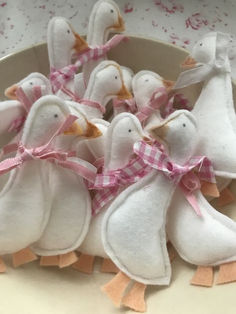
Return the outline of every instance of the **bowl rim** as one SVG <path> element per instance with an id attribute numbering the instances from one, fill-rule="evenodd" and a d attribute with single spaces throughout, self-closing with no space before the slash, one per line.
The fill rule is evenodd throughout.
<path id="1" fill-rule="evenodd" d="M 127 33 L 123 34 L 129 38 L 140 39 L 149 41 L 153 41 L 166 46 L 169 47 L 174 48 L 178 50 L 189 54 L 191 52 L 186 49 L 178 46 L 171 43 L 165 42 L 167 41 L 160 40 L 151 36 L 146 37 L 145 35 L 135 35 Z M 0 62 L 4 61 L 9 58 L 13 56 L 25 52 L 23 51 L 27 51 L 30 49 L 34 48 L 41 47 L 47 44 L 47 42 L 45 41 L 40 42 L 35 44 L 33 44 L 24 48 L 19 49 L 14 52 L 8 54 L 0 58 Z M 86 35 L 80 35 L 85 38 L 86 38 Z"/>

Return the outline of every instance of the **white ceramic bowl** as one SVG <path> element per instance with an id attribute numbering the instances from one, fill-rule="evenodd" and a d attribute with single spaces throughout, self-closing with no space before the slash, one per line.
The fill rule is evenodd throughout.
<path id="1" fill-rule="evenodd" d="M 126 313 L 125 309 L 116 309 L 109 299 L 101 292 L 100 287 L 111 279 L 113 275 L 99 273 L 99 258 L 93 275 L 86 275 L 69 268 L 61 270 L 54 268 L 40 268 L 38 261 L 16 269 L 12 268 L 9 256 L 7 274 L 0 274 L 0 291 L 1 299 L 0 310 L 2 314 L 32 313 L 41 314 L 80 314 L 84 313 L 89 314 L 97 313 L 101 314 Z M 189 285 L 190 280 L 196 268 L 177 257 L 172 264 L 173 270 L 171 285 L 167 287 L 148 287 L 146 295 L 147 305 L 147 313 L 176 314 L 234 314 L 236 307 L 236 300 L 235 296 L 236 288 L 235 283 L 209 288 L 203 288 Z M 179 64 L 185 59 L 188 51 L 160 41 L 131 36 L 127 43 L 122 43 L 109 53 L 109 58 L 131 68 L 136 72 L 145 69 L 155 71 L 166 79 L 175 80 L 180 72 Z M 0 59 L 0 94 L 2 99 L 5 88 L 18 81 L 34 70 L 48 75 L 49 69 L 46 44 L 40 44 Z M 230 216 L 236 220 L 236 209 L 234 204 L 224 208 L 224 213 Z M 194 103 L 200 91 L 200 84 L 191 88 L 189 96 Z M 232 189 L 236 192 L 236 184 L 232 183 Z M 234 84 L 234 97 L 236 100 L 236 88 Z"/>

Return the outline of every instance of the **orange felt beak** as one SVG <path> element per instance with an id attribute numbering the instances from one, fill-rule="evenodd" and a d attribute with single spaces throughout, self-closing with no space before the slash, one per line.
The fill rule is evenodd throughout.
<path id="1" fill-rule="evenodd" d="M 170 92 L 172 89 L 175 83 L 175 81 L 167 80 L 163 79 L 163 83 L 167 90 L 167 92 Z"/>
<path id="2" fill-rule="evenodd" d="M 124 21 L 121 15 L 119 13 L 118 18 L 118 22 L 115 24 L 111 26 L 111 28 L 116 30 L 117 32 L 121 32 L 125 31 L 125 26 Z"/>
<path id="3" fill-rule="evenodd" d="M 88 138 L 96 138 L 102 135 L 102 133 L 98 128 L 97 126 L 92 123 L 88 121 L 87 122 L 87 128 L 84 134 L 83 135 Z"/>
<path id="4" fill-rule="evenodd" d="M 132 98 L 132 94 L 128 91 L 124 84 L 122 82 L 122 86 L 121 88 L 117 94 L 117 98 L 121 100 L 128 99 Z"/>
<path id="5" fill-rule="evenodd" d="M 84 132 L 83 131 L 79 124 L 76 122 L 74 122 L 65 132 L 64 130 L 64 135 L 73 135 L 82 136 Z"/>
<path id="6" fill-rule="evenodd" d="M 86 41 L 78 34 L 74 31 L 73 32 L 75 39 L 75 43 L 73 47 L 77 53 L 81 53 L 82 52 L 88 48 L 88 45 Z"/>
<path id="7" fill-rule="evenodd" d="M 10 99 L 15 100 L 17 99 L 16 92 L 18 88 L 19 87 L 15 84 L 11 86 L 6 89 L 4 93 L 6 97 Z"/>
<path id="8" fill-rule="evenodd" d="M 195 59 L 190 56 L 188 56 L 181 65 L 182 68 L 185 69 L 190 69 L 195 67 L 197 62 L 196 61 Z"/>

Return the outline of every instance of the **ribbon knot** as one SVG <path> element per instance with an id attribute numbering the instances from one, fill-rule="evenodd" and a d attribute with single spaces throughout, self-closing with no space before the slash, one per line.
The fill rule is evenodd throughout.
<path id="1" fill-rule="evenodd" d="M 128 39 L 127 37 L 121 34 L 117 34 L 119 35 L 114 35 L 110 40 L 103 45 L 100 46 L 90 47 L 86 50 L 81 53 L 77 54 L 77 56 L 78 60 L 73 64 L 66 66 L 61 69 L 58 70 L 52 67 L 50 73 L 49 77 L 53 88 L 53 92 L 55 93 L 64 86 L 65 86 L 67 82 L 71 80 L 82 65 L 86 64 L 88 61 L 92 60 L 96 60 L 101 57 L 105 55 L 110 49 L 116 46 L 122 41 L 124 40 L 124 41 Z"/>

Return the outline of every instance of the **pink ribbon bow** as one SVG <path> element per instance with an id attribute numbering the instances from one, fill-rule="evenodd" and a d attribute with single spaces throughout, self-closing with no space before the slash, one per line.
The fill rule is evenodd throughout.
<path id="1" fill-rule="evenodd" d="M 88 49 L 79 54 L 77 54 L 78 60 L 74 63 L 76 64 L 66 66 L 59 70 L 52 68 L 51 67 L 50 80 L 53 88 L 53 92 L 56 93 L 61 87 L 66 85 L 66 83 L 72 79 L 80 67 L 86 63 L 91 60 L 96 60 L 103 56 L 112 48 L 118 45 L 120 42 L 128 39 L 127 37 L 121 34 L 119 34 L 114 36 L 108 41 L 103 45 L 91 47 L 88 47 Z"/>
<path id="2" fill-rule="evenodd" d="M 56 136 L 64 132 L 77 118 L 76 116 L 70 115 L 62 125 L 55 133 L 45 145 L 38 147 L 30 148 L 26 148 L 21 142 L 18 147 L 17 156 L 13 158 L 9 158 L 0 162 L 0 175 L 5 173 L 17 167 L 21 167 L 24 162 L 35 159 L 48 160 L 61 166 L 65 168 L 69 169 L 73 171 L 87 180 L 91 182 L 95 181 L 96 172 L 83 165 L 79 163 L 68 160 L 68 157 L 72 157 L 75 156 L 74 152 L 70 152 L 60 151 L 54 150 L 50 147 L 52 142 Z"/>
<path id="3" fill-rule="evenodd" d="M 141 141 L 134 144 L 134 152 L 142 159 L 144 163 L 152 168 L 163 172 L 163 174 L 171 180 L 177 185 L 178 184 L 181 188 L 186 198 L 189 202 L 197 214 L 197 215 L 201 216 L 201 212 L 193 192 L 201 187 L 199 179 L 210 182 L 215 183 L 215 179 L 214 172 L 212 165 L 210 161 L 207 157 L 203 156 L 197 156 L 191 157 L 187 163 L 183 166 L 175 163 L 171 161 L 167 155 L 156 146 L 151 146 L 144 142 L 145 141 Z M 198 172 L 198 176 L 197 176 L 191 172 L 194 168 Z"/>
<path id="4" fill-rule="evenodd" d="M 140 109 L 136 115 L 140 122 L 143 122 L 150 117 L 150 115 L 156 111 L 158 109 L 165 103 L 167 102 L 168 96 L 167 92 L 165 87 L 158 87 L 153 93 L 147 105 L 146 105 Z"/>
<path id="5" fill-rule="evenodd" d="M 108 171 L 104 171 L 103 173 L 97 174 L 95 180 L 93 184 L 88 183 L 88 188 L 96 190 L 96 193 L 93 199 L 92 204 L 92 214 L 95 215 L 110 201 L 119 194 L 120 190 L 122 186 L 126 186 L 136 182 L 150 172 L 152 168 L 146 164 L 144 162 L 139 156 L 135 156 L 137 157 L 131 159 L 129 163 L 124 167 L 119 169 Z M 158 146 L 161 151 L 162 149 L 162 145 L 155 141 L 153 143 Z M 98 163 L 101 170 L 101 165 L 102 159 L 100 159 L 97 161 Z"/>
<path id="6" fill-rule="evenodd" d="M 45 88 L 41 86 L 33 86 L 32 89 L 32 99 L 27 96 L 22 88 L 23 87 L 18 87 L 16 91 L 16 94 L 17 98 L 20 102 L 24 108 L 27 113 L 28 113 L 32 105 L 35 101 L 41 97 L 42 97 L 43 93 L 45 93 Z M 19 132 L 23 125 L 25 121 L 26 115 L 22 116 L 20 116 L 13 120 L 9 128 L 8 127 L 8 132 L 12 132 L 14 131 Z"/>
<path id="7" fill-rule="evenodd" d="M 191 107 L 189 106 L 189 102 L 188 100 L 183 94 L 179 93 L 174 95 L 169 99 L 162 112 L 162 118 L 166 118 L 167 117 L 173 112 L 178 109 L 183 109 L 191 111 Z M 175 103 L 175 108 L 174 106 Z"/>
<path id="8" fill-rule="evenodd" d="M 122 112 L 129 112 L 133 114 L 135 114 L 137 112 L 137 108 L 136 103 L 134 98 L 130 99 L 127 99 L 123 100 L 117 99 L 113 99 L 113 107 L 114 115 L 116 115 Z"/>

